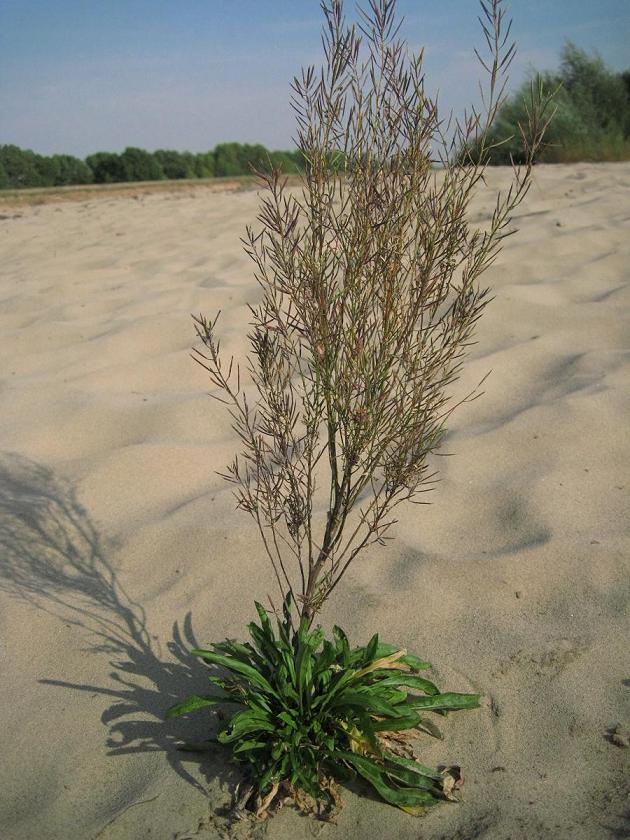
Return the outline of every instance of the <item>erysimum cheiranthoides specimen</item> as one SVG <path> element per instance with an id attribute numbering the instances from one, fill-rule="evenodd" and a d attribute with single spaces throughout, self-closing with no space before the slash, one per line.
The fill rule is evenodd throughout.
<path id="1" fill-rule="evenodd" d="M 204 347 L 195 357 L 210 374 L 215 396 L 227 404 L 243 449 L 224 474 L 234 485 L 238 506 L 254 518 L 280 593 L 277 610 L 256 605 L 259 623 L 249 624 L 250 642 L 227 641 L 193 653 L 210 663 L 213 694 L 193 696 L 168 710 L 169 718 L 199 709 L 222 710 L 215 742 L 226 746 L 245 771 L 240 803 L 265 817 L 285 801 L 337 803 L 336 782 L 362 776 L 386 802 L 416 814 L 449 794 L 453 782 L 415 759 L 408 736 L 416 730 L 440 734 L 428 713 L 477 707 L 478 695 L 444 693 L 421 673 L 430 665 L 375 636 L 364 646 L 353 648 L 339 626 L 328 640 L 313 619 L 360 553 L 384 540 L 395 520 L 391 514 L 401 502 L 418 502 L 431 485 L 429 457 L 440 445 L 454 404 L 448 392 L 489 295 L 477 282 L 499 252 L 512 212 L 528 191 L 535 152 L 542 142 L 549 98 L 533 89 L 528 124 L 521 127 L 526 164 L 513 169 L 513 185 L 498 198 L 486 229 L 471 229 L 465 213 L 489 157 L 488 131 L 503 100 L 507 68 L 514 53 L 500 0 L 482 0 L 480 17 L 486 49 L 477 54 L 489 77 L 482 112 L 474 108 L 448 127 L 425 89 L 421 55 L 409 55 L 395 16 L 395 0 L 370 0 L 353 26 L 345 22 L 342 0 L 323 1 L 325 67 L 319 72 L 310 67 L 292 82 L 298 146 L 304 161 L 301 189 L 289 189 L 280 172 L 259 173 L 265 187 L 256 232 L 249 227 L 243 243 L 254 264 L 263 299 L 252 310 L 247 382 L 237 363 L 221 358 L 216 318 L 195 317 L 196 329 Z M 461 150 L 475 147 L 475 157 L 462 161 Z"/>

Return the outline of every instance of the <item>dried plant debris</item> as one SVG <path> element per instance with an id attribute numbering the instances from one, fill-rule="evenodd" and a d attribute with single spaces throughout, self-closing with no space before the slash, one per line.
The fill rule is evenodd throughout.
<path id="1" fill-rule="evenodd" d="M 445 798 L 450 801 L 458 801 L 457 797 L 454 795 L 457 790 L 461 788 L 464 782 L 463 775 L 459 766 L 455 765 L 440 771 L 443 778 L 442 785 L 442 791 Z"/>
<path id="2" fill-rule="evenodd" d="M 630 727 L 620 723 L 609 731 L 609 737 L 611 742 L 617 746 L 623 748 L 630 746 Z"/>

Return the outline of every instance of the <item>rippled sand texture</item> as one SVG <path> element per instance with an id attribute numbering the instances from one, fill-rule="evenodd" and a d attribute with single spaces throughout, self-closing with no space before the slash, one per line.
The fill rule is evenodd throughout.
<path id="1" fill-rule="evenodd" d="M 219 760 L 177 753 L 176 742 L 204 736 L 203 718 L 162 724 L 159 716 L 171 702 L 205 686 L 203 668 L 185 654 L 190 645 L 242 634 L 255 597 L 263 599 L 273 585 L 254 530 L 214 471 L 223 468 L 237 446 L 225 410 L 206 396 L 207 380 L 187 355 L 194 336 L 189 314 L 221 309 L 224 350 L 244 353 L 247 308 L 259 295 L 239 239 L 259 206 L 256 192 L 209 194 L 201 191 L 4 210 L 0 222 L 1 457 L 0 462 L 0 628 L 2 637 L 0 835 L 8 840 L 218 837 L 227 823 L 212 810 L 228 800 L 229 769 Z M 542 167 L 501 257 L 486 277 L 497 295 L 483 318 L 461 388 L 474 384 L 491 368 L 483 398 L 459 410 L 452 425 L 432 506 L 404 510 L 393 542 L 362 557 L 322 617 L 326 625 L 337 619 L 358 643 L 375 631 L 436 663 L 436 680 L 452 690 L 479 690 L 485 697 L 481 711 L 451 715 L 445 722 L 445 742 L 425 741 L 426 762 L 462 763 L 466 780 L 461 804 L 439 806 L 421 821 L 348 793 L 336 828 L 311 823 L 288 810 L 266 827 L 235 826 L 234 836 L 419 838 L 588 840 L 621 837 L 628 828 L 628 751 L 610 741 L 610 729 L 630 718 L 628 523 L 630 340 L 630 165 Z M 493 201 L 490 187 L 475 201 L 474 218 L 488 217 Z M 489 185 L 507 184 L 508 172 L 494 170 Z"/>

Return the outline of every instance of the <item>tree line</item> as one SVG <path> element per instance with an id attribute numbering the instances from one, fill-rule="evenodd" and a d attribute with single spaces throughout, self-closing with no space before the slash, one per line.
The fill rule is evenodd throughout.
<path id="1" fill-rule="evenodd" d="M 269 151 L 262 144 L 220 143 L 212 151 L 197 153 L 162 150 L 151 152 L 135 147 L 127 147 L 122 153 L 110 152 L 98 152 L 81 159 L 70 155 L 60 154 L 46 156 L 11 145 L 0 145 L 0 189 L 64 186 L 89 184 L 205 178 L 251 174 L 252 168 L 268 170 L 272 167 L 288 174 L 297 173 L 302 167 L 301 154 L 297 151 Z"/>
<path id="2" fill-rule="evenodd" d="M 545 144 L 536 157 L 539 162 L 562 162 L 618 160 L 630 159 L 630 70 L 618 74 L 607 68 L 601 59 L 590 54 L 568 42 L 562 51 L 559 71 L 532 72 L 530 79 L 500 109 L 489 136 L 491 164 L 523 163 L 519 125 L 527 125 L 527 110 L 531 105 L 530 90 L 537 90 L 541 82 L 546 90 L 556 89 L 556 112 L 547 131 Z M 235 176 L 250 174 L 253 168 L 267 170 L 273 167 L 287 174 L 298 173 L 306 167 L 300 151 L 269 151 L 262 145 L 231 142 L 217 145 L 212 151 L 197 153 L 162 150 L 152 152 L 130 146 L 122 152 L 98 152 L 83 159 L 60 153 L 47 157 L 12 145 L 0 145 L 0 188 L 40 187 Z M 473 146 L 460 152 L 461 162 L 477 157 L 479 150 Z M 344 168 L 343 153 L 333 154 L 339 170 Z"/>

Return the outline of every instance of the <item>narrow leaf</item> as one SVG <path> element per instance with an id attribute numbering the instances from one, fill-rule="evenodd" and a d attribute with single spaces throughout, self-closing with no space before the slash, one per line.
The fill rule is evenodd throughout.
<path id="1" fill-rule="evenodd" d="M 441 773 L 428 767 L 413 759 L 410 759 L 395 755 L 391 753 L 386 753 L 385 757 L 387 761 L 408 769 L 419 775 L 427 777 L 436 781 L 440 781 L 442 777 Z"/>
<path id="2" fill-rule="evenodd" d="M 252 666 L 233 658 L 205 650 L 195 649 L 192 654 L 200 657 L 207 661 L 224 667 L 247 678 L 252 685 L 254 685 L 272 695 L 277 697 L 277 693 L 261 673 Z"/>
<path id="3" fill-rule="evenodd" d="M 420 659 L 410 654 L 406 653 L 401 659 L 400 661 L 409 666 L 413 671 L 424 670 L 431 668 L 431 664 Z M 391 644 L 380 643 L 377 649 L 376 656 L 383 657 L 396 652 L 400 648 Z"/>
<path id="4" fill-rule="evenodd" d="M 385 801 L 402 808 L 414 808 L 432 805 L 436 802 L 436 798 L 428 791 L 415 788 L 399 788 L 388 782 L 381 767 L 374 760 L 352 753 L 339 751 L 335 753 L 353 766 L 360 775 L 368 781 Z"/>
<path id="5" fill-rule="evenodd" d="M 449 710 L 469 709 L 479 707 L 480 696 L 471 694 L 447 693 L 432 696 L 422 697 L 414 697 L 407 700 L 408 705 L 416 709 Z"/>
<path id="6" fill-rule="evenodd" d="M 402 673 L 386 677 L 378 682 L 379 687 L 392 686 L 402 686 L 419 689 L 432 696 L 441 694 L 439 690 L 435 684 L 428 680 L 418 676 L 410 674 L 404 674 Z"/>

